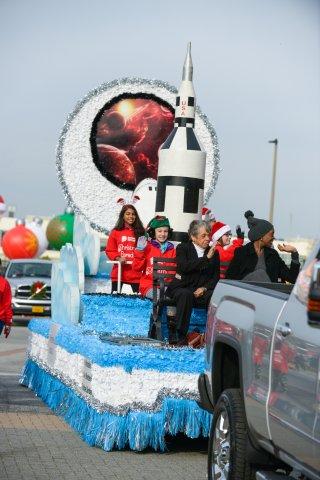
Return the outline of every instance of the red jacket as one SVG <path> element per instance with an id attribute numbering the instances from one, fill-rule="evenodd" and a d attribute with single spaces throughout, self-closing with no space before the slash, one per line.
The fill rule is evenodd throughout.
<path id="1" fill-rule="evenodd" d="M 148 242 L 146 248 L 142 251 L 135 249 L 134 252 L 134 259 L 132 267 L 134 270 L 142 272 L 139 289 L 141 295 L 145 296 L 150 289 L 152 288 L 153 284 L 153 257 L 158 257 L 173 258 L 177 255 L 173 244 L 169 241 L 166 251 L 162 253 L 160 249 L 157 245 L 157 241 Z"/>
<path id="2" fill-rule="evenodd" d="M 0 276 L 0 320 L 4 321 L 5 324 L 10 325 L 12 324 L 12 316 L 13 316 L 11 304 L 12 302 L 12 298 L 10 285 L 8 281 L 4 278 Z"/>
<path id="3" fill-rule="evenodd" d="M 134 230 L 130 228 L 126 228 L 121 230 L 112 230 L 108 239 L 105 251 L 110 260 L 116 260 L 116 258 L 120 256 L 126 258 L 128 262 L 133 262 L 134 251 L 136 244 L 136 240 Z M 125 283 L 139 283 L 141 275 L 141 273 L 132 269 L 132 263 L 122 265 L 121 273 L 121 281 Z M 114 265 L 111 274 L 112 281 L 117 281 L 118 269 L 118 265 Z"/>
<path id="4" fill-rule="evenodd" d="M 225 278 L 225 274 L 232 259 L 233 259 L 235 250 L 239 247 L 243 245 L 245 239 L 241 238 L 235 238 L 237 239 L 233 240 L 232 244 L 225 248 L 224 248 L 219 244 L 216 245 L 215 250 L 218 251 L 220 258 L 220 278 Z"/>

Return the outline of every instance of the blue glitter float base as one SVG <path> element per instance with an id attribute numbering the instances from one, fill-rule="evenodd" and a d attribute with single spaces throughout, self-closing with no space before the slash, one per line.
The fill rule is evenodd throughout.
<path id="1" fill-rule="evenodd" d="M 72 354 L 78 354 L 87 358 L 91 362 L 103 367 L 122 367 L 126 372 L 130 372 L 134 369 L 146 369 L 167 372 L 199 374 L 204 371 L 204 351 L 201 349 L 183 348 L 163 348 L 153 347 L 145 344 L 135 345 L 117 345 L 110 342 L 104 342 L 100 340 L 99 334 L 93 334 L 87 335 L 87 330 L 80 326 L 68 325 L 61 325 L 60 329 L 55 338 L 55 344 Z M 53 324 L 50 320 L 44 319 L 32 319 L 29 323 L 28 327 L 31 332 L 41 335 L 47 339 L 49 336 L 50 328 Z"/>
<path id="2" fill-rule="evenodd" d="M 182 432 L 191 438 L 209 435 L 211 415 L 200 408 L 193 399 L 183 397 L 183 393 L 179 398 L 165 397 L 158 409 L 154 412 L 130 409 L 125 413 L 118 414 L 111 411 L 100 412 L 90 405 L 69 386 L 43 368 L 30 358 L 26 362 L 22 376 L 21 382 L 35 391 L 48 405 L 56 413 L 64 418 L 81 436 L 90 445 L 99 446 L 106 450 L 129 448 L 133 450 L 142 450 L 148 447 L 161 451 L 165 451 L 165 434 L 173 435 Z M 95 295 L 81 295 L 81 306 L 82 316 L 80 325 L 67 324 L 61 319 L 60 327 L 54 338 L 54 344 L 72 354 L 77 354 L 102 367 L 119 367 L 129 374 L 141 369 L 155 372 L 199 375 L 204 369 L 204 351 L 187 348 L 179 348 L 156 347 L 146 343 L 121 345 L 103 340 L 105 336 L 147 337 L 152 303 L 148 300 L 130 296 Z M 35 318 L 29 322 L 29 331 L 48 339 L 53 325 L 52 320 Z M 190 331 L 197 327 L 201 332 L 205 325 L 205 312 L 194 310 L 191 318 Z M 130 389 L 130 380 L 126 388 Z"/>
<path id="3" fill-rule="evenodd" d="M 161 411 L 155 413 L 141 412 L 130 412 L 126 415 L 116 415 L 106 412 L 100 413 L 89 405 L 70 388 L 41 368 L 36 363 L 29 359 L 25 364 L 20 382 L 24 385 L 33 389 L 36 393 L 55 413 L 64 418 L 69 425 L 79 433 L 83 440 L 92 446 L 98 446 L 107 451 L 129 447 L 130 449 L 138 451 L 151 447 L 155 450 L 165 451 L 165 434 L 175 435 L 182 432 L 192 439 L 201 436 L 208 436 L 210 428 L 211 415 L 199 407 L 195 401 L 170 398 L 164 400 Z"/>
<path id="4" fill-rule="evenodd" d="M 82 319 L 81 324 L 82 328 L 93 331 L 97 333 L 108 333 L 113 335 L 142 336 L 147 336 L 149 328 L 149 321 L 152 310 L 152 303 L 150 300 L 135 296 L 97 295 L 81 295 L 81 303 Z M 206 321 L 206 311 L 202 309 L 198 309 L 194 308 L 191 316 L 189 330 L 191 332 L 195 330 L 201 333 L 205 331 Z M 166 317 L 166 308 L 164 308 L 161 317 L 162 329 L 162 333 L 164 340 L 168 338 L 167 322 Z"/>

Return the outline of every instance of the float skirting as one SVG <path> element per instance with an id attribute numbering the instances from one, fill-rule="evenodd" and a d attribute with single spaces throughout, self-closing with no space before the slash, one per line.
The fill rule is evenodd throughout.
<path id="1" fill-rule="evenodd" d="M 25 363 L 20 382 L 33 390 L 49 407 L 55 413 L 63 418 L 73 429 L 77 431 L 85 442 L 92 446 L 98 446 L 107 451 L 129 448 L 133 450 L 140 451 L 150 447 L 156 450 L 164 451 L 166 447 L 165 442 L 165 435 L 175 435 L 181 432 L 192 438 L 209 435 L 211 416 L 207 411 L 201 409 L 195 401 L 191 400 L 171 398 L 165 398 L 160 411 L 155 412 L 131 411 L 124 415 L 118 415 L 107 412 L 100 412 L 92 407 L 69 387 L 52 375 L 43 369 L 33 360 L 29 359 Z"/>

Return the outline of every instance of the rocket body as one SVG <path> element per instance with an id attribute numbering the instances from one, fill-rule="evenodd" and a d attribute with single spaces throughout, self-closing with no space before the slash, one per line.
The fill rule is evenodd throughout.
<path id="1" fill-rule="evenodd" d="M 159 160 L 156 205 L 156 214 L 167 216 L 173 229 L 173 241 L 185 241 L 188 237 L 187 232 L 191 221 L 201 219 L 204 196 L 204 185 L 206 161 L 206 156 L 194 131 L 195 117 L 195 94 L 192 81 L 193 68 L 189 46 L 183 72 L 183 79 L 176 100 L 175 118 L 174 129 L 159 150 Z"/>

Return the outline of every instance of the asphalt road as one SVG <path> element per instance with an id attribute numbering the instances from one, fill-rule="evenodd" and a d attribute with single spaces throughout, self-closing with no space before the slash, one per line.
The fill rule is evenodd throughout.
<path id="1" fill-rule="evenodd" d="M 164 453 L 157 453 L 150 450 L 140 453 L 125 451 L 105 452 L 98 448 L 90 447 L 62 420 L 53 414 L 33 392 L 19 384 L 19 375 L 25 359 L 28 331 L 26 327 L 14 327 L 8 339 L 0 335 L 0 480 L 32 480 L 36 479 L 57 480 L 97 480 L 101 479 L 116 480 L 206 480 L 207 440 L 190 440 L 183 436 L 168 439 L 168 451 Z"/>
<path id="2" fill-rule="evenodd" d="M 26 346 L 27 346 L 28 331 L 27 327 L 17 327 L 13 326 L 10 334 L 7 340 L 2 334 L 0 337 L 0 375 L 8 374 L 12 375 L 14 374 L 18 375 L 19 374 L 24 363 L 25 357 Z"/>

